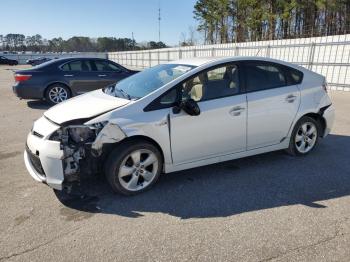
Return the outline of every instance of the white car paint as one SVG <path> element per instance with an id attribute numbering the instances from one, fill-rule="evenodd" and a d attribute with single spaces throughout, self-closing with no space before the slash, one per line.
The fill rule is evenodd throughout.
<path id="1" fill-rule="evenodd" d="M 100 90 L 97 90 L 75 97 L 60 103 L 65 106 L 54 106 L 43 114 L 49 119 L 54 120 L 55 123 L 60 124 L 71 120 L 85 118 L 89 118 L 96 115 L 96 110 L 98 107 L 98 112 L 103 113 L 117 108 L 125 105 L 129 103 L 129 100 L 113 97 L 104 93 Z"/>
<path id="2" fill-rule="evenodd" d="M 188 72 L 142 98 L 136 101 L 113 97 L 98 90 L 69 100 L 56 106 L 45 112 L 44 116 L 34 123 L 33 130 L 28 136 L 27 143 L 29 150 L 33 153 L 38 152 L 46 177 L 40 176 L 28 159 L 28 155 L 25 151 L 25 161 L 28 171 L 35 179 L 46 183 L 56 189 L 61 189 L 64 181 L 64 169 L 62 160 L 64 153 L 58 142 L 49 140 L 51 134 L 60 129 L 61 124 L 72 120 L 84 118 L 93 118 L 83 124 L 90 126 L 96 123 L 106 122 L 118 126 L 121 130 L 113 137 L 109 138 L 109 142 L 122 140 L 126 137 L 142 136 L 152 140 L 161 148 L 164 158 L 163 172 L 167 173 L 281 149 L 288 148 L 291 133 L 296 122 L 303 116 L 310 113 L 318 114 L 321 108 L 329 106 L 323 113 L 323 117 L 326 123 L 324 137 L 329 133 L 334 121 L 334 109 L 327 94 L 322 86 L 325 81 L 324 77 L 306 69 L 289 63 L 268 58 L 254 57 L 227 57 L 225 58 L 202 58 L 182 60 L 170 62 L 171 64 L 192 65 L 197 67 Z M 256 60 L 273 62 L 297 69 L 305 75 L 301 84 L 255 92 L 241 94 L 218 99 L 198 102 L 202 113 L 198 116 L 190 116 L 182 111 L 178 114 L 174 114 L 171 107 L 147 112 L 142 110 L 162 94 L 187 78 L 207 68 L 224 63 L 249 60 Z M 35 136 L 34 132 L 41 134 L 42 138 Z"/>

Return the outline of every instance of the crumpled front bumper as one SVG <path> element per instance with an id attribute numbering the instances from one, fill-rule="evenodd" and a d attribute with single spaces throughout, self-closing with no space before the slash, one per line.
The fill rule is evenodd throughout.
<path id="1" fill-rule="evenodd" d="M 51 187 L 58 190 L 63 190 L 63 184 L 64 178 L 63 163 L 64 153 L 60 146 L 60 142 L 47 139 L 47 134 L 40 135 L 43 133 L 30 132 L 27 137 L 26 148 L 24 152 L 24 159 L 25 165 L 30 175 L 37 181 L 45 183 Z M 40 128 L 40 124 L 46 120 L 40 118 L 34 127 L 36 130 L 45 131 Z M 51 133 L 56 127 L 54 126 L 49 127 L 46 132 Z"/>

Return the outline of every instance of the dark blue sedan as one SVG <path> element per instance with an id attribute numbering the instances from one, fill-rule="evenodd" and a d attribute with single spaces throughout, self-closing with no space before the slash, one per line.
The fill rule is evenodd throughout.
<path id="1" fill-rule="evenodd" d="M 138 72 L 125 68 L 114 62 L 106 59 L 96 58 L 63 58 L 61 59 L 55 59 L 26 70 L 20 70 L 15 72 L 15 84 L 13 88 L 14 93 L 21 99 L 43 99 L 52 104 L 57 104 L 70 98 L 70 97 L 94 90 L 104 88 Z"/>

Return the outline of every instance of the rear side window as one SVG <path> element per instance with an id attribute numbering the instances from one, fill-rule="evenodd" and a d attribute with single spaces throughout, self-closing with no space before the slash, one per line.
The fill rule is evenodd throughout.
<path id="1" fill-rule="evenodd" d="M 287 85 L 287 81 L 284 70 L 279 66 L 275 64 L 271 63 L 262 62 L 256 61 L 258 62 L 249 62 L 245 63 L 246 87 L 248 92 L 268 89 L 286 86 Z"/>
<path id="2" fill-rule="evenodd" d="M 76 60 L 78 61 L 73 61 L 65 64 L 60 68 L 64 71 L 92 71 L 90 63 L 87 62 L 89 61 L 81 60 Z"/>

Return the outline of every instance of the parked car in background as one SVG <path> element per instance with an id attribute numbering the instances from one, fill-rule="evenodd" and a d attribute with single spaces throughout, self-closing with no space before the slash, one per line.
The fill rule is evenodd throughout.
<path id="1" fill-rule="evenodd" d="M 30 59 L 26 61 L 26 65 L 27 64 L 34 66 L 38 65 L 51 60 L 51 58 L 44 57 L 40 57 L 38 58 Z"/>
<path id="2" fill-rule="evenodd" d="M 334 108 L 327 93 L 325 77 L 304 68 L 286 62 L 260 57 L 232 57 L 228 58 L 202 58 L 174 61 L 147 69 L 124 80 L 111 87 L 91 92 L 51 108 L 35 123 L 27 139 L 27 147 L 24 156 L 26 167 L 33 178 L 59 190 L 69 188 L 89 174 L 104 172 L 113 190 L 126 195 L 139 193 L 151 187 L 157 180 L 162 172 L 167 173 L 272 151 L 285 149 L 292 155 L 306 155 L 314 149 L 320 138 L 327 136 L 331 129 L 334 119 Z"/>
<path id="3" fill-rule="evenodd" d="M 0 56 L 0 64 L 7 65 L 18 65 L 18 61 L 16 60 L 7 58 L 3 56 Z"/>
<path id="4" fill-rule="evenodd" d="M 106 59 L 96 58 L 63 58 L 61 59 L 55 59 L 44 63 L 29 69 L 16 71 L 14 75 L 15 79 L 15 84 L 13 88 L 14 93 L 20 98 L 25 99 L 44 99 L 51 104 L 57 104 L 70 98 L 71 97 L 108 86 L 138 72 L 127 69 L 118 64 Z"/>

